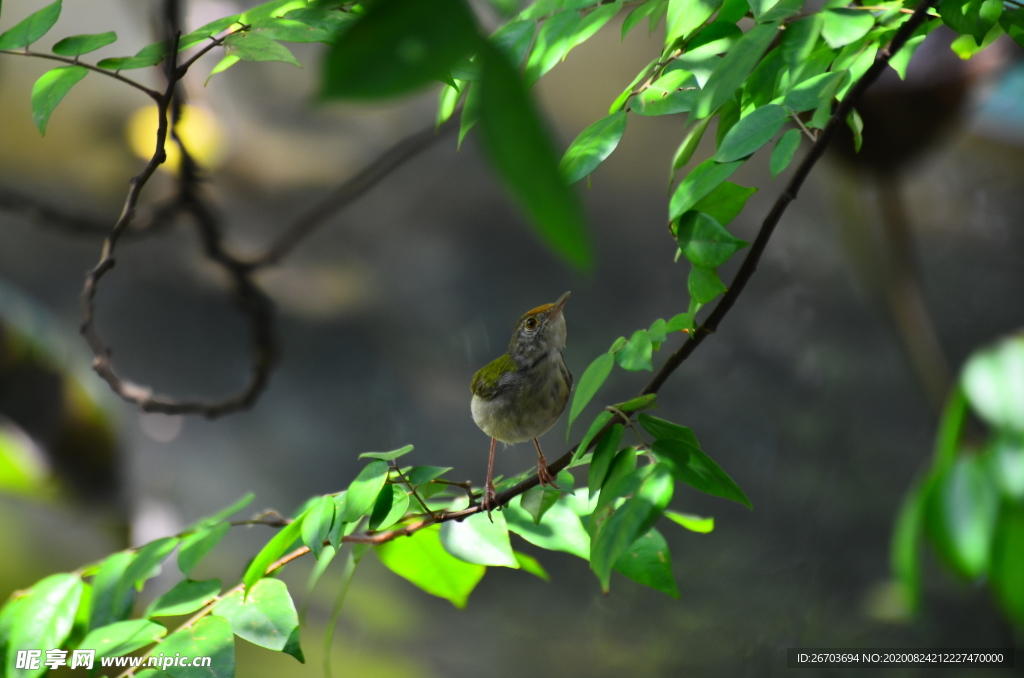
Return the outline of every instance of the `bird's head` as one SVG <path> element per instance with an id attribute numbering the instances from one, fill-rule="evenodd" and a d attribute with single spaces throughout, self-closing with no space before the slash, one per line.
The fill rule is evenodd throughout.
<path id="1" fill-rule="evenodd" d="M 556 302 L 543 305 L 527 312 L 518 320 L 509 345 L 509 353 L 515 362 L 521 367 L 531 366 L 546 356 L 559 353 L 565 347 L 567 335 L 566 326 L 563 310 L 570 293 L 566 291 Z"/>

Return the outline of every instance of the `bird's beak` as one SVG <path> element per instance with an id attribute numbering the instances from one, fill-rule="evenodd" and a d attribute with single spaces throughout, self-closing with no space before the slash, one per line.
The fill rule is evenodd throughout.
<path id="1" fill-rule="evenodd" d="M 557 315 L 561 314 L 565 305 L 565 304 L 571 293 L 568 291 L 561 295 L 558 299 L 553 305 L 550 313 L 550 317 L 557 317 Z"/>

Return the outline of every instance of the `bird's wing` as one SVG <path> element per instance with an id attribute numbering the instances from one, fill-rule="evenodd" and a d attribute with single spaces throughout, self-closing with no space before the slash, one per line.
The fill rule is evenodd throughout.
<path id="1" fill-rule="evenodd" d="M 502 380 L 503 376 L 516 370 L 516 365 L 509 354 L 504 354 L 490 363 L 475 374 L 471 384 L 473 394 L 485 400 L 491 400 L 506 387 L 508 380 Z"/>

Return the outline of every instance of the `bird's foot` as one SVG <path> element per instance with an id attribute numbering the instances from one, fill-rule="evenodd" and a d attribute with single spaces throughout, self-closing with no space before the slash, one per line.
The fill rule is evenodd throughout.
<path id="1" fill-rule="evenodd" d="M 546 461 L 542 460 L 538 462 L 537 473 L 540 485 L 545 486 L 549 486 L 555 489 L 559 489 L 558 485 L 555 482 L 555 477 L 551 472 L 547 465 Z"/>
<path id="2" fill-rule="evenodd" d="M 491 511 L 498 507 L 497 498 L 497 493 L 493 483 L 488 483 L 486 486 L 480 503 L 481 509 L 487 511 L 489 516 Z"/>

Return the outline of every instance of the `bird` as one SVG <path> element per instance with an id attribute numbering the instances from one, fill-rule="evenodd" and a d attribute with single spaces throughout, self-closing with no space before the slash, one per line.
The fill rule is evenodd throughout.
<path id="1" fill-rule="evenodd" d="M 537 439 L 558 421 L 568 401 L 574 379 L 563 358 L 567 335 L 564 308 L 571 292 L 566 292 L 553 303 L 543 305 L 526 312 L 517 322 L 509 343 L 508 351 L 476 372 L 471 383 L 471 414 L 476 425 L 491 438 L 485 488 L 480 507 L 489 512 L 495 507 L 497 494 L 493 482 L 493 467 L 497 442 L 516 443 L 533 440 L 538 455 L 537 474 L 541 485 L 558 487 Z"/>

